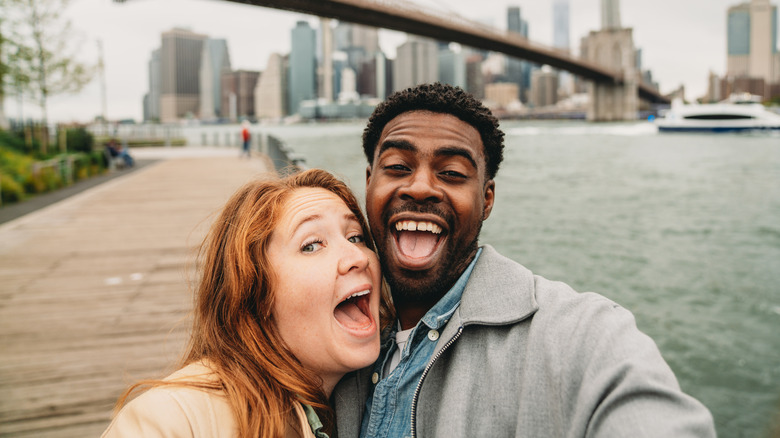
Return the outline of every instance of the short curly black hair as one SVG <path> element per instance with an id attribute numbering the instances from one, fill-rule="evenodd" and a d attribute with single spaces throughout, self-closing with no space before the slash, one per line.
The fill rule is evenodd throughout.
<path id="1" fill-rule="evenodd" d="M 480 134 L 484 147 L 484 152 L 486 159 L 486 173 L 488 179 L 493 179 L 503 158 L 503 144 L 504 134 L 499 128 L 499 123 L 488 108 L 470 94 L 458 87 L 437 82 L 430 84 L 424 84 L 393 93 L 385 101 L 378 105 L 371 116 L 363 133 L 363 149 L 370 165 L 373 165 L 374 152 L 382 132 L 386 124 L 399 115 L 406 112 L 419 110 L 452 115 L 474 127 Z"/>

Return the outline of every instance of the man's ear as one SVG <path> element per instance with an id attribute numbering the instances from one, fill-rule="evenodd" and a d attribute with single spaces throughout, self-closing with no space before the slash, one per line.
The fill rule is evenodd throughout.
<path id="1" fill-rule="evenodd" d="M 371 176 L 371 164 L 369 164 L 366 169 L 366 187 L 369 184 Z"/>
<path id="2" fill-rule="evenodd" d="M 494 204 L 495 196 L 495 183 L 493 179 L 489 179 L 491 180 L 486 181 L 484 191 L 483 221 L 488 218 L 492 210 Z"/>

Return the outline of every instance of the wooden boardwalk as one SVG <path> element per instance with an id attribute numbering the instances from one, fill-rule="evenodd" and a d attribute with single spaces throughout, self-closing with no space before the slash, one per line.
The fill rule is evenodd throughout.
<path id="1" fill-rule="evenodd" d="M 166 376 L 179 358 L 188 332 L 194 247 L 200 242 L 214 214 L 240 185 L 267 170 L 265 159 L 240 160 L 236 151 L 228 151 L 205 158 L 182 152 L 185 156 L 162 161 L 0 226 L 0 437 L 76 437 L 99 436 L 108 424 L 116 397 L 134 380 Z"/>

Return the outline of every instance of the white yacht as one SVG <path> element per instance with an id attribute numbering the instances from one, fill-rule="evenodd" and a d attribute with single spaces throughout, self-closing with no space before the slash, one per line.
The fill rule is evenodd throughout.
<path id="1" fill-rule="evenodd" d="M 726 100 L 713 104 L 695 104 L 687 105 L 675 98 L 670 109 L 665 112 L 664 116 L 655 120 L 656 125 L 661 132 L 728 132 L 762 130 L 780 130 L 780 114 L 776 114 L 766 109 L 760 102 L 760 96 L 745 94 L 733 94 Z"/>

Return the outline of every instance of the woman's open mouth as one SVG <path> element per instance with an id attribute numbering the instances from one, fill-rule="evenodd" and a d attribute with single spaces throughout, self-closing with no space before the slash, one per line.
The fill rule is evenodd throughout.
<path id="1" fill-rule="evenodd" d="M 370 290 L 367 289 L 351 295 L 337 305 L 334 311 L 334 316 L 338 323 L 345 328 L 351 330 L 366 330 L 371 328 L 374 323 L 370 309 Z"/>

